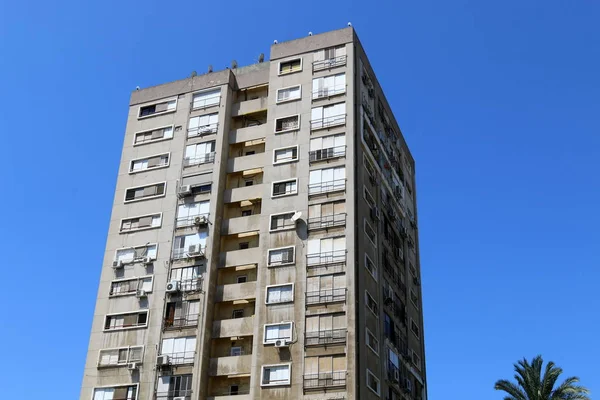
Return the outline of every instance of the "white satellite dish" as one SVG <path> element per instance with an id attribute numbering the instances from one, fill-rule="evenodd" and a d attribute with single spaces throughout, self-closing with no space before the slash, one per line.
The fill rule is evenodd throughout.
<path id="1" fill-rule="evenodd" d="M 294 222 L 295 222 L 302 216 L 302 212 L 299 211 L 297 212 L 291 217 L 291 221 Z"/>

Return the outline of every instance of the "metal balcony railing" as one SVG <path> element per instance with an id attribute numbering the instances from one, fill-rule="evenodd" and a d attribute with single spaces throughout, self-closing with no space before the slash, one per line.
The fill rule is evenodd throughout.
<path id="1" fill-rule="evenodd" d="M 324 117 L 313 120 L 310 121 L 310 126 L 312 130 L 326 128 L 341 125 L 346 125 L 346 114 L 341 114 L 327 117 Z"/>
<path id="2" fill-rule="evenodd" d="M 346 213 L 339 213 L 337 214 L 327 215 L 323 216 L 308 218 L 307 225 L 309 230 L 325 229 L 338 226 L 346 226 Z"/>
<path id="3" fill-rule="evenodd" d="M 201 289 L 202 287 L 202 278 L 199 277 L 197 278 L 188 279 L 180 281 L 180 290 L 183 292 L 197 291 Z"/>
<path id="4" fill-rule="evenodd" d="M 315 162 L 320 161 L 342 157 L 344 157 L 346 153 L 346 146 L 336 146 L 338 147 L 325 148 L 317 150 L 311 151 L 309 153 L 309 162 Z"/>
<path id="5" fill-rule="evenodd" d="M 336 180 L 321 182 L 310 184 L 308 186 L 308 194 L 313 195 L 339 191 L 344 191 L 346 187 L 346 179 L 340 179 Z"/>
<path id="6" fill-rule="evenodd" d="M 338 288 L 336 289 L 322 289 L 324 290 L 306 292 L 306 305 L 320 304 L 324 304 L 338 302 L 346 302 L 346 288 Z"/>
<path id="7" fill-rule="evenodd" d="M 192 390 L 172 390 L 174 391 L 161 392 L 157 392 L 156 395 L 156 400 L 169 400 L 180 399 L 191 400 L 192 398 Z"/>
<path id="8" fill-rule="evenodd" d="M 218 123 L 212 123 L 214 124 L 210 124 L 196 127 L 192 129 L 188 129 L 188 137 L 201 136 L 213 134 L 216 134 L 218 130 Z"/>
<path id="9" fill-rule="evenodd" d="M 312 92 L 312 98 L 315 99 L 325 98 L 336 95 L 341 94 L 346 92 L 346 86 L 345 84 L 343 85 L 338 85 L 331 87 L 325 87 L 317 89 Z"/>
<path id="10" fill-rule="evenodd" d="M 183 227 L 192 226 L 196 224 L 196 221 L 195 223 L 197 217 L 205 217 L 206 221 L 210 220 L 209 219 L 210 214 L 208 213 L 202 213 L 204 214 L 199 214 L 181 217 L 176 218 L 176 227 L 179 228 Z"/>
<path id="11" fill-rule="evenodd" d="M 343 250 L 316 253 L 307 255 L 307 265 L 309 268 L 312 267 L 328 265 L 333 264 L 345 263 L 347 250 L 343 248 Z"/>
<path id="12" fill-rule="evenodd" d="M 201 165 L 210 163 L 214 163 L 216 154 L 215 152 L 211 152 L 209 153 L 204 154 L 194 157 L 186 157 L 183 161 L 184 167 L 187 167 L 197 165 Z"/>
<path id="13" fill-rule="evenodd" d="M 313 62 L 313 71 L 317 71 L 336 67 L 346 65 L 347 59 L 347 55 L 343 55 L 323 60 Z"/>
<path id="14" fill-rule="evenodd" d="M 341 344 L 346 343 L 347 337 L 347 329 L 324 330 L 312 332 L 305 332 L 305 345 L 309 346 L 314 345 L 324 345 Z"/>
<path id="15" fill-rule="evenodd" d="M 181 248 L 177 248 L 173 249 L 173 260 L 179 260 L 189 258 L 200 257 L 204 257 L 205 255 L 206 246 L 203 247 L 199 245 L 193 245 L 187 247 Z"/>
<path id="16" fill-rule="evenodd" d="M 164 353 L 159 354 L 161 355 L 165 355 L 169 357 L 169 364 L 174 365 L 190 364 L 194 363 L 195 356 L 196 352 L 194 351 L 188 351 L 186 352 Z"/>
<path id="17" fill-rule="evenodd" d="M 312 374 L 304 374 L 304 380 L 303 385 L 304 389 L 318 389 L 334 387 L 342 387 L 346 386 L 346 371 L 335 371 L 331 372 Z"/>
<path id="18" fill-rule="evenodd" d="M 170 319 L 169 317 L 164 320 L 164 329 L 179 329 L 189 327 L 193 327 L 198 325 L 199 315 L 190 316 Z"/>

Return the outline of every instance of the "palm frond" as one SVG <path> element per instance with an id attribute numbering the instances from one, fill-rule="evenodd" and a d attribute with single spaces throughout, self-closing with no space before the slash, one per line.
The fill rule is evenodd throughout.
<path id="1" fill-rule="evenodd" d="M 507 380 L 498 380 L 494 385 L 495 390 L 501 390 L 505 392 L 511 396 L 503 400 L 529 400 L 527 397 L 525 392 L 518 386 L 511 382 Z"/>

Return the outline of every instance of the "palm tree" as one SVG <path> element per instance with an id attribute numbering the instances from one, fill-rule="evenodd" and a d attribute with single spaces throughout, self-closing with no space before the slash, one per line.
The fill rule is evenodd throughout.
<path id="1" fill-rule="evenodd" d="M 498 380 L 495 384 L 494 389 L 505 391 L 508 395 L 503 400 L 591 400 L 588 396 L 589 390 L 582 386 L 577 385 L 580 379 L 576 377 L 568 377 L 563 383 L 556 387 L 555 385 L 563 370 L 552 362 L 547 362 L 543 376 L 542 374 L 543 360 L 539 354 L 532 361 L 530 365 L 526 359 L 521 360 L 514 364 L 516 384 L 507 380 Z"/>

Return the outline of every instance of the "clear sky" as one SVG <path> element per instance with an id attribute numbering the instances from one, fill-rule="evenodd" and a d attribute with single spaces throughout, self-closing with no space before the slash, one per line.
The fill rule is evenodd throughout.
<path id="1" fill-rule="evenodd" d="M 5 168 L 0 168 L 0 208 L 3 212 L 0 233 L 3 321 L 0 325 L 1 354 L 0 375 L 6 377 L 0 398 L 64 400 L 78 397 L 116 179 L 131 90 L 186 77 L 194 70 L 204 73 L 210 63 L 220 70 L 236 59 L 241 66 L 255 62 L 262 51 L 268 56 L 271 43 L 344 27 L 350 20 L 356 28 L 416 160 L 425 318 L 426 351 L 430 399 L 502 399 L 492 388 L 496 379 L 512 376 L 512 362 L 542 353 L 600 394 L 599 255 L 600 43 L 600 3 L 591 0 L 503 1 L 276 1 L 62 1 L 0 0 L 0 147 Z"/>

